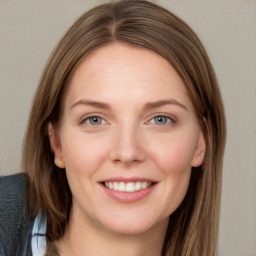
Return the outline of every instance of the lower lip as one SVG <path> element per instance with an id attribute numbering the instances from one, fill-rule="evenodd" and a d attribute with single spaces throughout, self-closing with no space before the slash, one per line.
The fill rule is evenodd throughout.
<path id="1" fill-rule="evenodd" d="M 141 200 L 150 195 L 150 194 L 155 188 L 157 184 L 158 183 L 156 183 L 149 187 L 148 188 L 137 191 L 131 192 L 123 192 L 115 190 L 112 190 L 106 187 L 102 184 L 100 183 L 101 186 L 106 194 L 112 198 L 120 202 L 126 203 L 130 203 L 135 202 Z"/>

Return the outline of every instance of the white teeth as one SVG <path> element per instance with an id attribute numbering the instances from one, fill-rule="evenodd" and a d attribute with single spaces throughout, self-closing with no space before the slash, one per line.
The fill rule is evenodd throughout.
<path id="1" fill-rule="evenodd" d="M 148 188 L 147 187 L 147 182 L 142 182 L 142 189 Z"/>
<path id="2" fill-rule="evenodd" d="M 136 182 L 135 187 L 136 191 L 141 190 L 142 186 L 141 187 L 141 182 Z"/>
<path id="3" fill-rule="evenodd" d="M 122 182 L 105 182 L 104 185 L 108 188 L 112 190 L 115 190 L 125 192 L 133 192 L 148 188 L 148 187 L 152 185 L 152 183 L 150 182 L 142 181 L 138 181 L 136 182 L 126 182 L 128 183 Z"/>
<path id="4" fill-rule="evenodd" d="M 119 186 L 118 182 L 114 182 L 114 190 L 118 190 Z"/>
<path id="5" fill-rule="evenodd" d="M 126 189 L 125 183 L 124 182 L 120 182 L 118 188 L 119 191 L 125 191 Z"/>
<path id="6" fill-rule="evenodd" d="M 135 183 L 133 182 L 128 182 L 126 185 L 126 190 L 124 191 L 128 192 L 132 192 L 135 191 Z"/>

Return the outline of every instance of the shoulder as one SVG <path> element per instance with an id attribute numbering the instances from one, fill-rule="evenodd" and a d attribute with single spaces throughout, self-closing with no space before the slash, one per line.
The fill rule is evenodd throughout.
<path id="1" fill-rule="evenodd" d="M 6 255 L 16 255 L 19 250 L 26 247 L 29 242 L 30 238 L 32 223 L 27 215 L 26 206 L 26 201 L 25 197 L 26 191 L 27 178 L 25 174 L 17 174 L 9 176 L 0 176 L 0 192 L 1 190 L 0 199 L 0 248 L 5 251 Z"/>
<path id="2" fill-rule="evenodd" d="M 16 195 L 20 195 L 20 192 L 24 192 L 25 191 L 26 181 L 26 174 L 20 173 L 21 174 L 16 174 L 8 176 L 0 176 L 0 188 L 2 193 L 0 198 L 1 202 L 10 199 L 15 199 L 16 197 Z"/>
<path id="3" fill-rule="evenodd" d="M 0 200 L 0 214 L 1 218 L 6 217 L 10 220 L 9 216 L 10 217 L 18 214 L 18 216 L 23 209 L 25 205 L 25 194 L 26 182 L 26 178 L 25 174 L 15 174 L 17 175 L 5 176 L 1 176 L 0 179 L 0 189 L 1 193 Z M 8 213 L 9 217 L 7 216 L 3 216 L 4 213 Z"/>

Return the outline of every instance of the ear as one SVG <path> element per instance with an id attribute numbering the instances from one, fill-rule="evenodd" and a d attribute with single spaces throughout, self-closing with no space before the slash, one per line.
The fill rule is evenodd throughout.
<path id="1" fill-rule="evenodd" d="M 200 166 L 203 162 L 205 154 L 206 148 L 206 144 L 204 136 L 202 131 L 201 130 L 198 139 L 197 144 L 194 155 L 191 165 L 193 166 L 191 167 L 196 167 Z"/>
<path id="2" fill-rule="evenodd" d="M 54 162 L 56 166 L 62 169 L 65 168 L 65 163 L 62 155 L 62 151 L 61 146 L 60 139 L 56 130 L 52 124 L 53 123 L 49 123 L 48 126 L 48 132 L 49 140 L 52 152 L 54 153 Z"/>

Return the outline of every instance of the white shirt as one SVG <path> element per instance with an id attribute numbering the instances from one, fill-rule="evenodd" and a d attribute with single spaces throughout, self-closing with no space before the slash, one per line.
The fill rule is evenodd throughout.
<path id="1" fill-rule="evenodd" d="M 36 218 L 33 226 L 32 235 L 31 248 L 32 246 L 32 255 L 35 256 L 44 256 L 46 252 L 46 227 L 47 219 L 45 215 L 41 214 L 39 214 Z"/>

